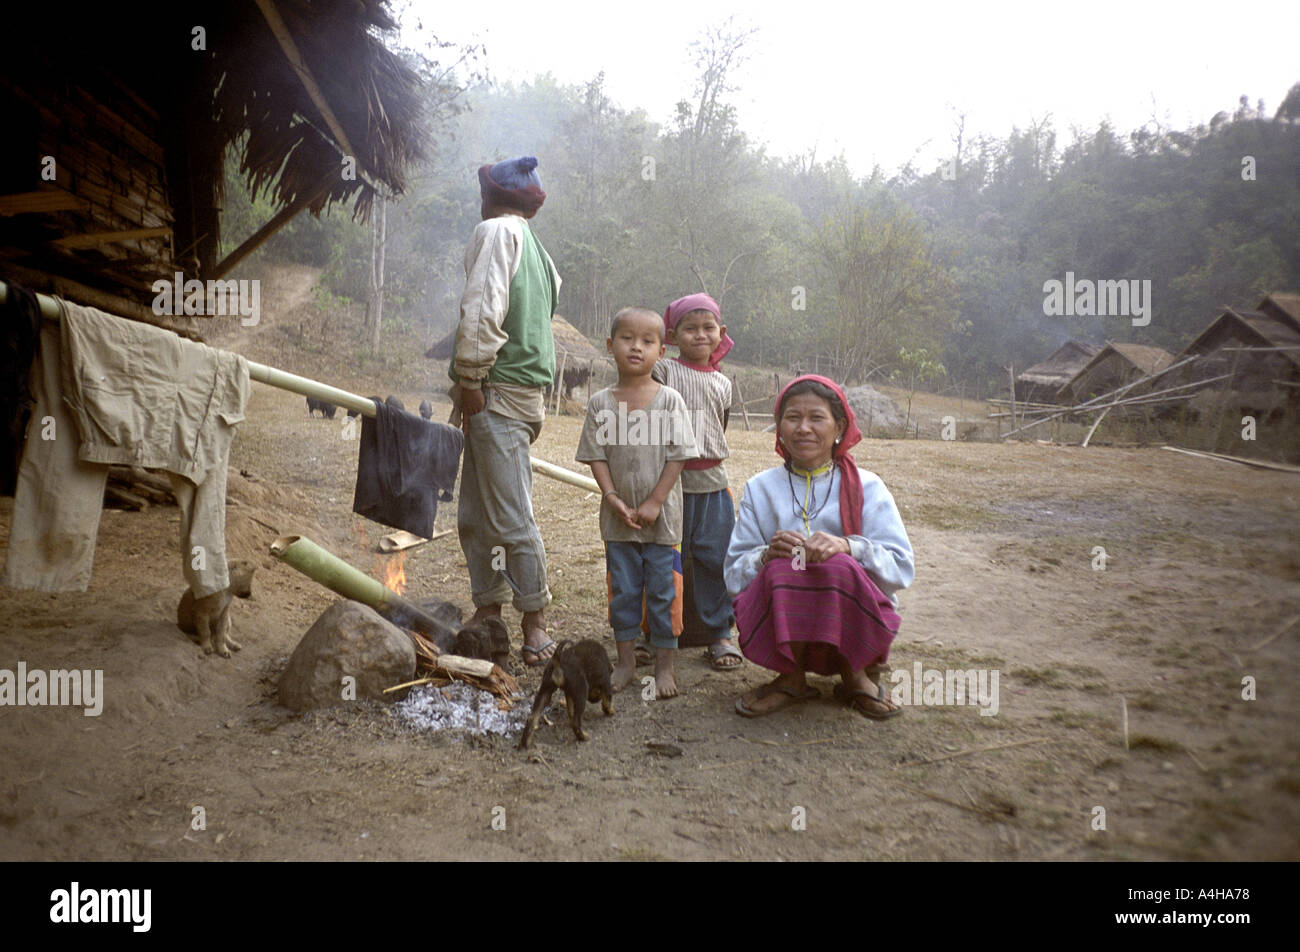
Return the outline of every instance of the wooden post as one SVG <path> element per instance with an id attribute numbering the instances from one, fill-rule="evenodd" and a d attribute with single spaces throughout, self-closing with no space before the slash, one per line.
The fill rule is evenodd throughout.
<path id="1" fill-rule="evenodd" d="M 327 191 L 339 180 L 339 172 L 331 171 L 312 188 L 302 193 L 219 263 L 212 272 L 202 277 L 210 280 L 220 279 L 290 220 Z"/>
<path id="2" fill-rule="evenodd" d="M 1010 384 L 1010 407 L 1012 431 L 1016 430 L 1016 405 L 1015 388 L 1014 365 L 1010 364 L 1007 369 L 1009 374 Z"/>
<path id="3" fill-rule="evenodd" d="M 732 379 L 736 400 L 732 403 L 739 402 L 741 407 L 746 431 L 751 430 L 749 416 L 740 387 L 737 376 L 733 374 Z"/>
<path id="4" fill-rule="evenodd" d="M 567 348 L 562 353 L 561 365 L 553 385 L 555 392 L 555 401 L 554 414 L 559 415 L 564 383 L 564 374 L 567 364 Z"/>
<path id="5" fill-rule="evenodd" d="M 1222 396 L 1218 402 L 1214 431 L 1209 448 L 1214 451 L 1220 451 L 1219 442 L 1223 426 L 1224 418 L 1230 394 L 1234 385 L 1240 357 L 1240 348 L 1234 354 L 1231 370 L 1227 381 L 1224 385 Z"/>
<path id="6" fill-rule="evenodd" d="M 386 202 L 381 192 L 376 198 L 378 205 L 378 215 L 372 227 L 373 242 L 372 247 L 372 291 L 375 305 L 371 347 L 373 355 L 379 352 L 380 333 L 383 311 L 385 275 L 386 221 Z"/>

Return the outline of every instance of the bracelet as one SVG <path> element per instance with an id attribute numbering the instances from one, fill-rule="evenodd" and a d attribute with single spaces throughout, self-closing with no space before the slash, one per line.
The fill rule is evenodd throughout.
<path id="1" fill-rule="evenodd" d="M 605 492 L 602 496 L 602 501 L 606 497 L 612 494 L 617 495 L 617 490 L 610 490 Z"/>

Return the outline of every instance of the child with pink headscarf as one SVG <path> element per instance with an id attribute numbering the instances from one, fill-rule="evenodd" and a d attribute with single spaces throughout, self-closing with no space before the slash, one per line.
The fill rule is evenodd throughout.
<path id="1" fill-rule="evenodd" d="M 678 357 L 657 362 L 651 376 L 678 391 L 686 401 L 701 458 L 687 462 L 681 476 L 683 496 L 683 523 L 681 551 L 683 575 L 688 580 L 689 602 L 708 642 L 707 656 L 715 669 L 728 672 L 743 664 L 743 656 L 730 635 L 735 615 L 723 575 L 723 563 L 736 518 L 724 462 L 729 453 L 725 432 L 732 400 L 732 383 L 720 369 L 720 362 L 734 344 L 726 332 L 716 300 L 702 293 L 676 299 L 663 314 L 667 343 L 678 346 Z"/>

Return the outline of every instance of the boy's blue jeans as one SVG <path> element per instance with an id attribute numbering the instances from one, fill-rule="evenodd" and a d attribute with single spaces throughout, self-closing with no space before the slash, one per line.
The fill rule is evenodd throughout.
<path id="1" fill-rule="evenodd" d="M 673 633 L 671 610 L 676 591 L 674 576 L 675 550 L 673 546 L 634 542 L 606 541 L 607 583 L 609 587 L 609 619 L 617 642 L 632 641 L 640 637 L 643 612 L 643 597 L 649 620 L 651 644 L 657 648 L 677 648 L 677 640 Z"/>
<path id="2" fill-rule="evenodd" d="M 735 511 L 732 496 L 727 489 L 709 493 L 684 493 L 683 538 L 681 549 L 684 574 L 690 573 L 692 598 L 688 611 L 693 610 L 701 625 L 708 630 L 711 642 L 729 638 L 734 620 L 732 600 L 727 590 L 723 574 L 723 564 L 735 523 Z"/>

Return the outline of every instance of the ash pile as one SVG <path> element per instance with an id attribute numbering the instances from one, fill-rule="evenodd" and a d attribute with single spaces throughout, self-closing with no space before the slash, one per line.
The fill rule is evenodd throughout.
<path id="1" fill-rule="evenodd" d="M 408 728 L 419 731 L 458 730 L 476 736 L 489 734 L 504 735 L 515 734 L 522 730 L 528 716 L 528 707 L 517 704 L 503 707 L 501 698 L 462 682 L 454 682 L 441 687 L 431 684 L 413 687 L 405 699 L 394 704 L 392 709 L 394 717 Z"/>

